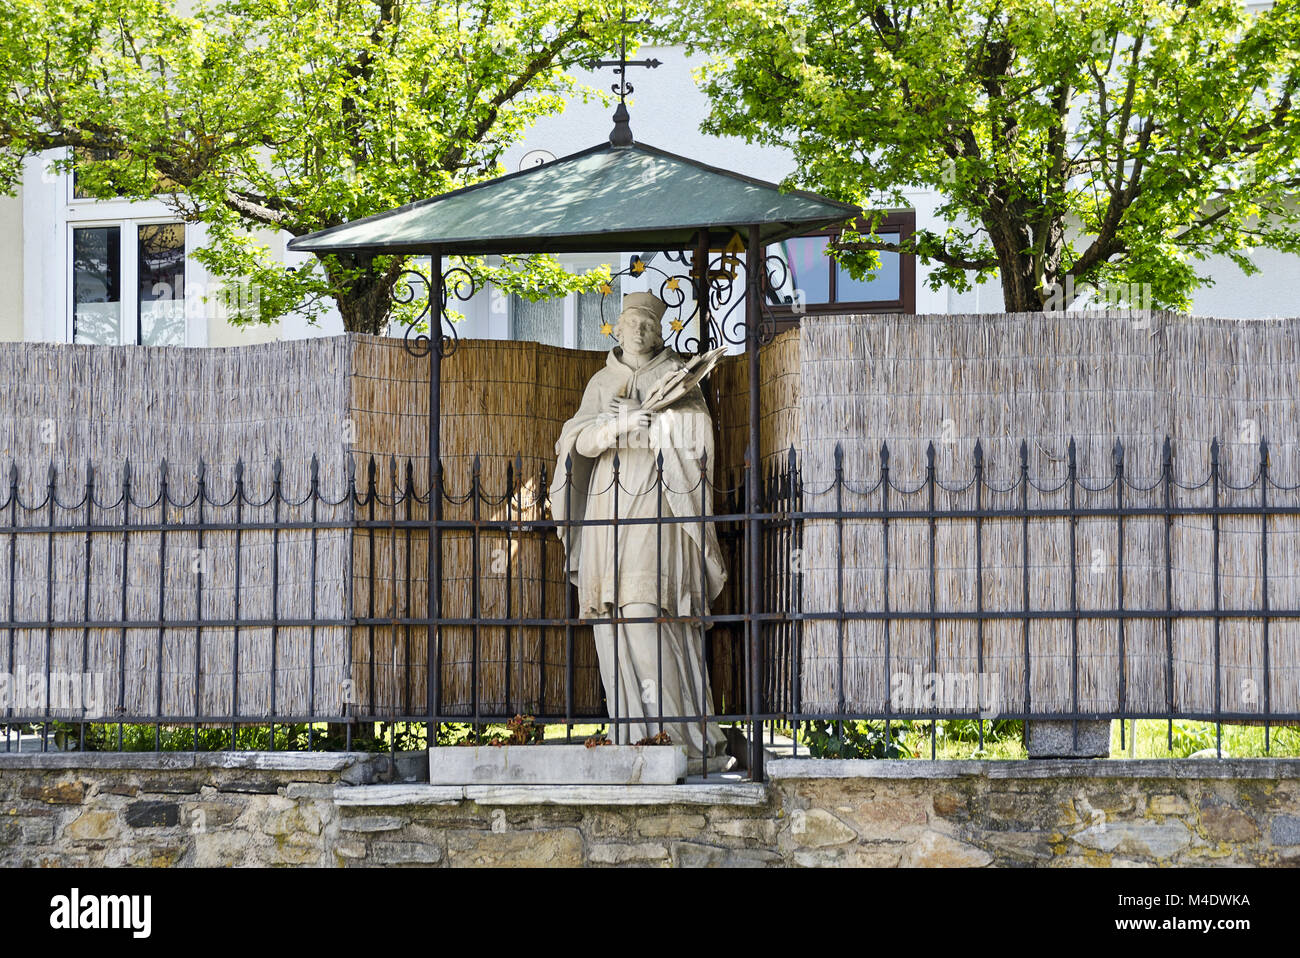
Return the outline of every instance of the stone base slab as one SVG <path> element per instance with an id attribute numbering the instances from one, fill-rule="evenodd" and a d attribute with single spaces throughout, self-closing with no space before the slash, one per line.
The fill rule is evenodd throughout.
<path id="1" fill-rule="evenodd" d="M 684 749 L 674 746 L 609 745 L 589 748 L 584 745 L 527 745 L 523 746 L 450 746 L 429 749 L 429 784 L 438 785 L 672 785 L 686 778 L 687 761 Z"/>

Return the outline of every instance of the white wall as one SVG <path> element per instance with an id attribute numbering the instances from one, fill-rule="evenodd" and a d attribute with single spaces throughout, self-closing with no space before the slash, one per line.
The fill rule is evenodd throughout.
<path id="1" fill-rule="evenodd" d="M 0 196 L 0 341 L 21 341 L 23 337 L 23 205 L 21 186 L 15 196 Z"/>

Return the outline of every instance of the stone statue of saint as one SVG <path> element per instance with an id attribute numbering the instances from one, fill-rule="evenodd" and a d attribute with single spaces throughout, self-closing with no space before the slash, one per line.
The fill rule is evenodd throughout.
<path id="1" fill-rule="evenodd" d="M 686 362 L 663 344 L 661 321 L 667 305 L 649 292 L 626 295 L 614 332 L 619 344 L 609 352 L 605 366 L 589 380 L 578 412 L 563 427 L 556 447 L 558 462 L 549 501 L 555 519 L 593 520 L 620 519 L 712 515 L 712 485 L 703 468 L 713 468 L 713 431 L 701 388 L 693 382 L 668 393 L 671 404 L 652 412 L 641 406 L 648 396 L 663 397 L 665 384 L 680 381 Z M 726 578 L 714 522 L 652 522 L 617 526 L 604 524 L 556 528 L 567 549 L 567 570 L 578 591 L 580 616 L 609 619 L 616 604 L 625 618 L 707 615 Z M 629 745 L 659 732 L 657 716 L 704 715 L 714 710 L 703 658 L 703 626 L 697 623 L 619 623 L 617 641 L 613 624 L 593 625 L 609 714 L 638 721 L 614 725 L 611 740 Z M 663 731 L 692 758 L 721 756 L 726 740 L 716 723 L 664 722 Z M 571 485 L 565 490 L 566 460 L 571 462 Z M 656 465 L 662 453 L 662 483 Z"/>

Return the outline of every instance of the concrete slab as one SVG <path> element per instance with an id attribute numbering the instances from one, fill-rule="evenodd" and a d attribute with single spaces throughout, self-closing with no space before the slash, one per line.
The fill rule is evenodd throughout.
<path id="1" fill-rule="evenodd" d="M 674 746 L 611 745 L 589 748 L 584 745 L 519 746 L 454 746 L 429 749 L 430 785 L 672 785 L 686 778 L 687 764 L 685 749 Z"/>

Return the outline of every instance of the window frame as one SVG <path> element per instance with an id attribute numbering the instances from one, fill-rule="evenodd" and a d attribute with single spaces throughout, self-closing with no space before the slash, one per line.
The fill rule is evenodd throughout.
<path id="1" fill-rule="evenodd" d="M 67 217 L 64 241 L 65 251 L 64 285 L 65 307 L 65 343 L 75 343 L 76 326 L 74 234 L 77 229 L 116 227 L 120 230 L 118 267 L 121 304 L 118 345 L 139 345 L 140 315 L 138 296 L 139 267 L 138 256 L 139 229 L 146 226 L 175 225 L 182 227 L 185 246 L 184 284 L 187 291 L 191 280 L 190 236 L 187 224 L 173 216 L 136 214 L 123 210 L 121 216 L 104 216 L 106 209 L 85 210 L 86 216 Z M 186 291 L 181 292 L 182 307 L 185 311 L 185 334 L 182 346 L 194 345 Z"/>
<path id="2" fill-rule="evenodd" d="M 837 271 L 831 258 L 827 256 L 827 268 L 829 272 L 829 294 L 832 301 L 827 303 L 806 303 L 798 313 L 792 304 L 774 303 L 769 300 L 766 305 L 776 317 L 778 331 L 797 324 L 802 315 L 827 315 L 869 313 L 916 313 L 916 257 L 912 254 L 900 253 L 899 274 L 900 298 L 893 300 L 851 301 L 836 301 Z M 877 226 L 877 232 L 898 232 L 901 243 L 915 232 L 916 211 L 910 210 L 889 210 Z M 797 238 L 827 236 L 833 241 L 841 235 L 842 227 L 838 225 L 802 234 Z"/>

